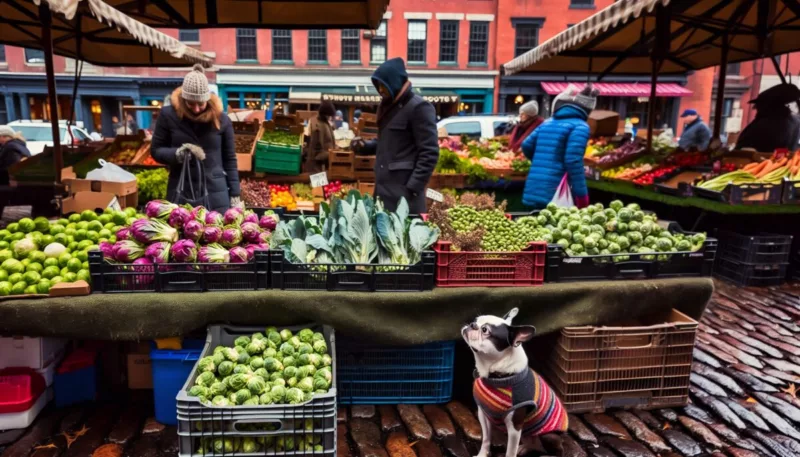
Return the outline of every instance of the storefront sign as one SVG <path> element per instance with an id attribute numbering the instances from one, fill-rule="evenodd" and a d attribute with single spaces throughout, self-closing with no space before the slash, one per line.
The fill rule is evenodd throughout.
<path id="1" fill-rule="evenodd" d="M 381 101 L 381 95 L 343 94 L 329 94 L 323 93 L 320 98 L 324 101 L 330 101 L 334 103 L 379 104 Z M 422 95 L 423 99 L 433 104 L 439 104 L 458 103 L 459 99 L 458 95 Z"/>

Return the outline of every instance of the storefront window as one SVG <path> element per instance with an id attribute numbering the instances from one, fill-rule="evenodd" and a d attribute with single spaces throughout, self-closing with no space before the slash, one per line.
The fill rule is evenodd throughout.
<path id="1" fill-rule="evenodd" d="M 370 62 L 377 64 L 384 62 L 386 60 L 387 50 L 387 24 L 385 20 L 380 23 L 380 24 L 373 37 L 370 43 Z"/>
<path id="2" fill-rule="evenodd" d="M 639 122 L 635 126 L 638 128 L 646 128 L 648 124 L 649 97 L 632 97 L 627 99 L 627 107 L 625 117 L 631 119 L 638 118 Z M 654 126 L 659 129 L 664 125 L 669 123 L 668 114 L 670 110 L 666 99 L 662 97 L 657 97 L 655 110 L 656 116 Z"/>

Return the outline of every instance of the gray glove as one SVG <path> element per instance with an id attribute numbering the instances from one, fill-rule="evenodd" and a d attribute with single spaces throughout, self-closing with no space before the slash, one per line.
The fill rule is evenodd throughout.
<path id="1" fill-rule="evenodd" d="M 243 210 L 245 209 L 245 205 L 244 203 L 239 196 L 232 196 L 230 199 L 230 206 L 233 208 L 238 208 Z"/>
<path id="2" fill-rule="evenodd" d="M 176 159 L 179 163 L 183 163 L 185 159 L 187 153 L 194 155 L 199 161 L 203 161 L 206 156 L 202 148 L 196 145 L 187 143 L 180 146 L 176 152 Z"/>

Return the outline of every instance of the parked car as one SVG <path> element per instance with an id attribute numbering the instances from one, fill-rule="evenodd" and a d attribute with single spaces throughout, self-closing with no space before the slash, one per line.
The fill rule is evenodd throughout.
<path id="1" fill-rule="evenodd" d="M 26 144 L 32 155 L 36 155 L 42 152 L 46 146 L 53 146 L 53 140 L 51 124 L 47 122 L 24 120 L 12 121 L 7 125 L 23 135 L 26 141 Z M 67 132 L 67 127 L 66 123 L 59 123 L 60 137 L 61 144 L 69 144 L 78 145 L 91 140 L 89 133 L 82 128 L 74 125 L 70 126 L 70 133 Z"/>
<path id="2" fill-rule="evenodd" d="M 504 135 L 510 130 L 510 127 L 514 121 L 514 116 L 508 115 L 481 115 L 471 116 L 455 116 L 444 119 L 437 123 L 437 128 L 443 129 L 451 136 L 460 136 L 465 135 L 471 138 L 491 138 Z"/>

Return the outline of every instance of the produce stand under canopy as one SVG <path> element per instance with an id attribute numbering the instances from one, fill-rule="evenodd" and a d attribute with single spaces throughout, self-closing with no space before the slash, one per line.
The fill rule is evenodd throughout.
<path id="1" fill-rule="evenodd" d="M 279 326 L 315 322 L 332 326 L 339 332 L 361 335 L 367 340 L 401 344 L 414 344 L 459 338 L 460 326 L 481 314 L 503 315 L 514 306 L 520 309 L 518 320 L 535 325 L 540 335 L 557 331 L 565 326 L 619 324 L 620 315 L 633 319 L 656 312 L 676 308 L 698 320 L 702 314 L 713 290 L 711 278 L 685 278 L 681 279 L 562 283 L 547 284 L 541 287 L 436 289 L 432 292 L 412 293 L 372 293 L 266 291 L 153 294 L 96 294 L 80 297 L 29 299 L 7 299 L 0 302 L 0 335 L 59 336 L 84 339 L 140 340 L 183 335 L 212 323 L 224 322 L 242 325 L 261 325 L 267 322 Z"/>

